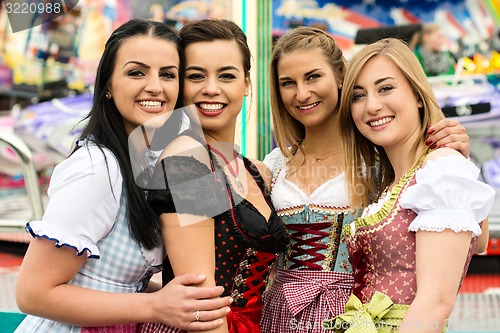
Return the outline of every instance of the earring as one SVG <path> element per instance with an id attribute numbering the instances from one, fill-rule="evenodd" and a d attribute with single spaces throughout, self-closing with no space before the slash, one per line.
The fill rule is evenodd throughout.
<path id="1" fill-rule="evenodd" d="M 107 99 L 111 99 L 112 96 L 111 95 L 108 91 L 105 96 L 106 96 Z"/>
<path id="2" fill-rule="evenodd" d="M 341 89 L 342 89 L 343 85 L 341 83 L 338 88 Z"/>

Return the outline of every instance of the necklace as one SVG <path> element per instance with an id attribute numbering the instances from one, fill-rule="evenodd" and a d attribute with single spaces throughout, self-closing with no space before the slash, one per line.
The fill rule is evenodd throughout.
<path id="1" fill-rule="evenodd" d="M 325 160 L 330 157 L 341 153 L 341 151 L 334 152 L 330 153 L 323 157 L 319 157 L 306 148 L 304 144 L 301 144 L 302 148 L 307 152 L 314 158 L 315 158 L 316 162 L 318 163 L 324 160 Z"/>
<path id="2" fill-rule="evenodd" d="M 207 144 L 210 150 L 212 151 L 220 157 L 221 157 L 227 166 L 229 171 L 234 178 L 235 183 L 240 192 L 244 192 L 244 188 L 243 184 L 238 177 L 239 171 L 238 155 L 236 151 L 233 149 L 233 153 L 234 159 L 236 163 L 235 165 L 235 169 L 234 170 L 230 163 L 224 155 L 219 151 L 212 146 Z"/>

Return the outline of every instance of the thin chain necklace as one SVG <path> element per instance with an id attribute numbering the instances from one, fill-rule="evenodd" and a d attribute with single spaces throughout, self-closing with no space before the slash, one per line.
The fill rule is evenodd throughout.
<path id="1" fill-rule="evenodd" d="M 330 153 L 323 157 L 319 157 L 306 148 L 304 144 L 301 144 L 302 148 L 307 152 L 314 158 L 315 158 L 316 162 L 318 163 L 324 160 L 325 160 L 330 157 L 341 153 L 341 151 L 334 152 Z"/>
<path id="2" fill-rule="evenodd" d="M 207 144 L 210 150 L 212 151 L 220 157 L 221 157 L 227 166 L 229 171 L 234 178 L 235 183 L 240 192 L 244 192 L 244 187 L 238 176 L 239 172 L 238 154 L 237 154 L 236 150 L 233 149 L 233 153 L 234 159 L 236 163 L 234 170 L 230 163 L 224 155 L 219 151 L 212 146 L 208 144 Z"/>

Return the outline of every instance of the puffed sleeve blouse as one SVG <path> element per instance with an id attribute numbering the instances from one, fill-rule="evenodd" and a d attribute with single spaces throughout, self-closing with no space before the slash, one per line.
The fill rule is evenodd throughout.
<path id="1" fill-rule="evenodd" d="M 27 224 L 27 229 L 33 236 L 46 238 L 56 241 L 56 247 L 66 246 L 75 249 L 80 256 L 86 251 L 88 257 L 99 258 L 100 254 L 97 242 L 106 237 L 113 227 L 118 213 L 122 188 L 122 179 L 117 160 L 111 152 L 104 148 L 100 150 L 96 145 L 87 145 L 79 149 L 68 158 L 55 167 L 48 190 L 49 202 L 41 221 L 32 221 Z"/>
<path id="2" fill-rule="evenodd" d="M 475 237 L 481 235 L 481 229 L 478 223 L 484 220 L 488 215 L 494 201 L 495 191 L 488 185 L 478 180 L 479 170 L 472 162 L 459 155 L 440 156 L 433 160 L 429 160 L 425 166 L 416 171 L 416 183 L 408 188 L 401 196 L 400 203 L 402 207 L 413 210 L 417 215 L 408 228 L 411 231 L 425 230 L 430 231 L 442 231 L 446 229 L 450 229 L 456 232 L 465 231 L 471 231 Z"/>

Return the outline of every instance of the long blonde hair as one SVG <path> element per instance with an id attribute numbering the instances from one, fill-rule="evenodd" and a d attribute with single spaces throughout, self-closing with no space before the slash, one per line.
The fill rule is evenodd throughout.
<path id="1" fill-rule="evenodd" d="M 382 55 L 393 61 L 407 79 L 415 94 L 423 106 L 419 109 L 421 124 L 419 131 L 419 139 L 414 143 L 412 150 L 416 153 L 419 146 L 425 142 L 427 127 L 444 118 L 441 109 L 424 72 L 413 52 L 408 45 L 399 39 L 391 38 L 386 38 L 365 47 L 354 56 L 347 71 L 344 81 L 340 105 L 340 122 L 342 142 L 345 158 L 346 179 L 351 199 L 352 207 L 364 206 L 377 198 L 382 190 L 394 180 L 394 171 L 384 150 L 367 139 L 359 132 L 352 118 L 351 109 L 354 86 L 362 69 L 368 60 L 377 55 Z"/>
<path id="2" fill-rule="evenodd" d="M 304 139 L 305 133 L 304 125 L 292 117 L 288 112 L 283 104 L 279 88 L 279 83 L 277 69 L 279 61 L 283 55 L 299 50 L 306 50 L 321 49 L 329 63 L 337 80 L 337 85 L 340 86 L 343 80 L 347 65 L 346 61 L 340 48 L 332 37 L 323 31 L 317 28 L 303 26 L 294 29 L 279 38 L 273 48 L 269 67 L 270 95 L 274 133 L 278 146 L 286 157 L 290 158 L 293 152 L 297 149 L 300 142 Z"/>

